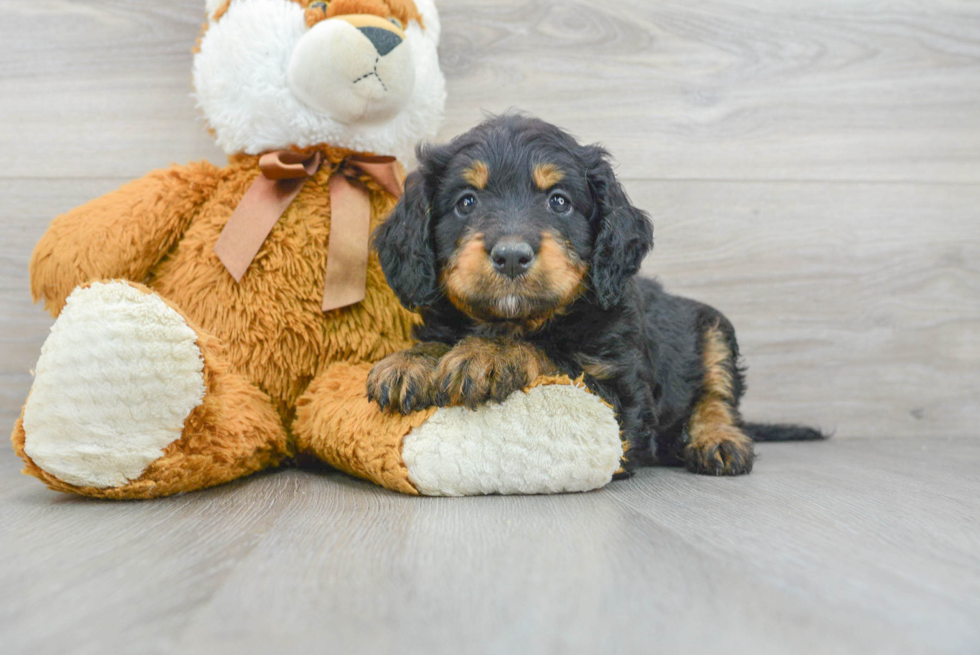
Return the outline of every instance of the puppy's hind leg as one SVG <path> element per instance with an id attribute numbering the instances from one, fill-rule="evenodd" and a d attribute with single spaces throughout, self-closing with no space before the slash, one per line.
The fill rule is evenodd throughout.
<path id="1" fill-rule="evenodd" d="M 737 365 L 737 352 L 718 322 L 705 329 L 703 336 L 702 353 L 704 373 L 701 395 L 695 404 L 687 425 L 688 440 L 684 453 L 685 465 L 693 472 L 710 475 L 738 475 L 751 472 L 754 456 L 752 439 L 741 430 L 737 406 L 740 383 Z"/>

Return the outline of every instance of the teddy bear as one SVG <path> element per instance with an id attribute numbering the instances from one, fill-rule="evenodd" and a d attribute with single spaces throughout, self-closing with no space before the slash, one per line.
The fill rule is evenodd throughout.
<path id="1" fill-rule="evenodd" d="M 369 247 L 369 235 L 396 205 L 416 141 L 434 138 L 444 113 L 445 83 L 438 61 L 439 17 L 432 0 L 206 0 L 207 21 L 195 52 L 192 83 L 208 127 L 229 158 L 225 167 L 202 162 L 160 169 L 54 219 L 34 251 L 30 264 L 31 292 L 56 319 L 37 363 L 33 385 L 11 438 L 29 473 L 56 490 L 109 499 L 153 498 L 201 489 L 291 462 L 314 459 L 397 492 L 427 495 L 538 493 L 591 490 L 607 484 L 621 465 L 622 443 L 613 409 L 576 379 L 544 376 L 500 403 L 475 408 L 442 407 L 406 414 L 384 412 L 366 398 L 366 379 L 373 363 L 409 346 L 418 317 L 399 304 Z"/>

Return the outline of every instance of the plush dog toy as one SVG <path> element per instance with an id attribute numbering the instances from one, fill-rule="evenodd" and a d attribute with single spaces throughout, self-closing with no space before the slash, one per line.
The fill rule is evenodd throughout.
<path id="1" fill-rule="evenodd" d="M 55 219 L 35 250 L 31 263 L 32 294 L 57 318 L 37 364 L 35 382 L 11 439 L 28 472 L 58 490 L 105 498 L 149 498 L 194 490 L 232 480 L 302 455 L 313 457 L 394 490 L 412 494 L 540 493 L 587 490 L 606 485 L 620 465 L 622 447 L 613 410 L 580 383 L 564 377 L 540 377 L 502 402 L 479 406 L 430 408 L 409 414 L 385 413 L 367 399 L 366 379 L 372 363 L 409 346 L 418 317 L 400 306 L 368 248 L 368 235 L 393 208 L 401 192 L 402 172 L 395 158 L 409 159 L 415 141 L 435 135 L 446 95 L 437 56 L 440 22 L 431 0 L 207 0 L 208 19 L 193 66 L 198 101 L 229 163 L 220 168 L 205 162 L 159 170 Z"/>

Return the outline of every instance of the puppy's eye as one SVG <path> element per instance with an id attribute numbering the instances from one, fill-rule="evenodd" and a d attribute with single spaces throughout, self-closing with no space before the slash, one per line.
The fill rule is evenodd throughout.
<path id="1" fill-rule="evenodd" d="M 562 194 L 558 193 L 553 193 L 548 200 L 550 209 L 556 213 L 563 214 L 571 210 L 572 204 L 568 198 Z"/>
<path id="2" fill-rule="evenodd" d="M 475 195 L 471 193 L 467 193 L 460 198 L 457 202 L 455 208 L 458 215 L 462 216 L 469 215 L 475 207 L 477 203 L 477 200 Z"/>

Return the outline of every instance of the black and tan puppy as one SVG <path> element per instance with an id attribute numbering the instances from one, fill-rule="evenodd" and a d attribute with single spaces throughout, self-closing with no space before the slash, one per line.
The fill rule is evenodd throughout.
<path id="1" fill-rule="evenodd" d="M 558 127 L 518 114 L 493 118 L 444 145 L 419 148 L 419 170 L 407 178 L 405 196 L 374 238 L 386 278 L 404 305 L 418 311 L 425 322 L 415 332 L 420 345 L 379 362 L 368 377 L 368 394 L 384 408 L 405 413 L 432 405 L 468 405 L 502 400 L 541 374 L 585 375 L 587 385 L 614 405 L 627 446 L 625 472 L 642 463 L 680 464 L 704 474 L 737 475 L 752 470 L 754 440 L 820 439 L 820 432 L 798 426 L 743 424 L 737 408 L 745 386 L 733 327 L 720 312 L 704 304 L 667 294 L 656 281 L 634 277 L 654 241 L 649 216 L 633 206 L 617 180 L 602 147 L 581 145 Z"/>

